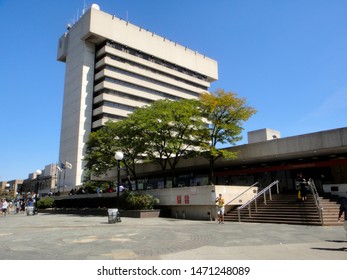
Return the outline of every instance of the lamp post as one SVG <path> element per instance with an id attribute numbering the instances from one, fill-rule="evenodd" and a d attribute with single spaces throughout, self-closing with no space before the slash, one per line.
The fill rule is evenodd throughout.
<path id="1" fill-rule="evenodd" d="M 36 214 L 38 214 L 38 210 L 37 205 L 38 199 L 39 183 L 39 178 L 42 173 L 42 171 L 41 170 L 37 170 L 36 173 L 37 177 L 37 181 L 35 191 L 35 203 L 34 207 L 35 206 L 34 210 Z"/>
<path id="2" fill-rule="evenodd" d="M 124 155 L 122 151 L 116 151 L 115 154 L 115 158 L 117 161 L 117 206 L 119 206 L 119 200 L 120 184 L 120 161 L 123 159 Z"/>

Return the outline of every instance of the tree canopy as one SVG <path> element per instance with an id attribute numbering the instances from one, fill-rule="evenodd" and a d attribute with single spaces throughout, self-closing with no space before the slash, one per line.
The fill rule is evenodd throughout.
<path id="1" fill-rule="evenodd" d="M 203 150 L 206 151 L 202 154 L 209 160 L 210 166 L 210 182 L 213 182 L 213 171 L 215 162 L 221 157 L 227 158 L 229 159 L 234 158 L 238 155 L 222 148 L 218 150 L 217 145 L 229 144 L 233 145 L 238 141 L 242 139 L 241 135 L 243 122 L 247 121 L 252 115 L 256 113 L 255 109 L 246 105 L 246 99 L 237 97 L 236 93 L 230 92 L 226 92 L 220 89 L 215 92 L 215 94 L 205 93 L 201 94 L 200 98 L 202 114 L 207 118 L 209 125 L 209 144 L 202 143 Z"/>
<path id="2" fill-rule="evenodd" d="M 115 151 L 120 150 L 124 153 L 123 163 L 132 174 L 136 181 L 136 176 L 135 163 L 140 159 L 148 159 L 160 165 L 164 181 L 164 186 L 166 186 L 166 172 L 169 166 L 173 174 L 173 184 L 176 185 L 175 174 L 175 169 L 179 161 L 183 157 L 189 157 L 199 151 L 200 139 L 206 138 L 206 123 L 202 120 L 201 113 L 199 109 L 199 101 L 195 100 L 182 100 L 177 101 L 163 100 L 159 100 L 153 103 L 149 106 L 139 108 L 129 115 L 127 119 L 116 122 L 109 122 L 102 128 L 96 132 L 91 133 L 87 145 L 85 161 L 87 161 L 86 168 L 92 171 L 95 175 L 100 175 L 116 165 L 114 157 Z"/>
<path id="3" fill-rule="evenodd" d="M 170 168 L 173 179 L 173 186 L 177 185 L 175 168 L 181 159 L 201 154 L 209 160 L 210 166 L 210 182 L 213 183 L 213 170 L 215 162 L 221 157 L 230 158 L 236 157 L 236 153 L 232 153 L 226 149 L 219 149 L 217 145 L 234 144 L 241 139 L 242 126 L 243 122 L 249 119 L 256 112 L 254 108 L 247 106 L 245 98 L 238 98 L 235 93 L 219 90 L 214 93 L 203 93 L 198 100 L 186 99 L 175 101 L 165 99 L 156 101 L 149 105 L 137 109 L 125 119 L 117 122 L 107 122 L 105 126 L 97 131 L 90 134 L 86 148 L 86 168 L 92 174 L 99 176 L 116 166 L 117 162 L 114 157 L 116 151 L 121 150 L 124 155 L 122 163 L 135 180 L 137 187 L 136 164 L 141 160 L 149 160 L 158 164 L 161 168 L 165 188 L 167 183 L 167 169 Z"/>
<path id="4" fill-rule="evenodd" d="M 171 101 L 166 99 L 157 101 L 149 106 L 140 108 L 128 117 L 135 123 L 142 128 L 141 137 L 146 146 L 145 152 L 148 159 L 160 165 L 164 180 L 164 186 L 166 186 L 166 171 L 169 166 L 173 174 L 173 184 L 176 185 L 175 168 L 182 157 L 187 157 L 191 156 L 199 150 L 200 140 L 205 132 L 205 124 L 202 119 L 198 100 L 187 100 Z"/>

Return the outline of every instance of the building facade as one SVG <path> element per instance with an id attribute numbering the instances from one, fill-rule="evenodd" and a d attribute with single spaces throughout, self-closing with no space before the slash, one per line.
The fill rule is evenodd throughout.
<path id="1" fill-rule="evenodd" d="M 13 179 L 15 180 L 7 181 L 1 181 L 0 184 L 0 194 L 3 196 L 12 195 L 16 193 L 17 191 L 21 189 L 23 182 L 23 180 L 19 179 Z"/>
<path id="2" fill-rule="evenodd" d="M 64 176 L 64 171 L 59 168 L 57 164 L 51 163 L 53 164 L 46 165 L 41 171 L 40 175 L 36 172 L 30 173 L 26 179 L 16 179 L 8 181 L 0 181 L 0 195 L 11 197 L 18 195 L 29 193 L 36 192 L 41 196 L 45 196 L 49 194 L 55 194 L 59 192 L 63 192 L 63 189 L 57 189 L 58 178 Z"/>
<path id="3" fill-rule="evenodd" d="M 72 168 L 65 170 L 64 177 L 60 179 L 58 185 L 68 189 L 80 185 L 84 179 L 83 162 L 85 147 L 90 132 L 101 127 L 109 120 L 115 121 L 124 119 L 137 108 L 143 106 L 160 99 L 176 100 L 181 99 L 197 99 L 202 92 L 207 92 L 212 82 L 218 79 L 218 67 L 216 61 L 147 30 L 132 24 L 100 10 L 98 6 L 94 4 L 59 40 L 57 59 L 66 64 L 63 107 L 60 144 L 59 162 L 71 164 Z"/>
<path id="4" fill-rule="evenodd" d="M 64 171 L 60 171 L 56 164 L 50 164 L 45 166 L 45 168 L 41 170 L 41 174 L 39 175 L 35 172 L 29 174 L 27 179 L 23 180 L 21 187 L 17 191 L 20 193 L 37 192 L 41 196 L 45 196 L 49 194 L 58 193 L 63 191 L 57 188 L 58 178 L 63 176 Z"/>
<path id="5" fill-rule="evenodd" d="M 258 130 L 248 134 L 248 144 L 234 146 L 227 149 L 233 152 L 237 152 L 238 156 L 234 159 L 219 159 L 215 164 L 215 185 L 238 185 L 249 186 L 258 181 L 260 188 L 265 187 L 275 180 L 279 180 L 279 186 L 282 192 L 295 192 L 295 178 L 301 172 L 306 179 L 312 178 L 320 194 L 327 193 L 347 197 L 347 128 L 339 128 L 330 130 L 288 137 L 281 138 L 278 131 L 267 129 Z M 207 159 L 199 157 L 183 160 L 179 163 L 176 170 L 178 177 L 179 186 L 191 186 L 204 185 L 208 183 L 209 165 Z M 146 163 L 139 166 L 137 175 L 140 180 L 140 188 L 161 188 L 162 180 L 159 166 L 152 163 Z"/>

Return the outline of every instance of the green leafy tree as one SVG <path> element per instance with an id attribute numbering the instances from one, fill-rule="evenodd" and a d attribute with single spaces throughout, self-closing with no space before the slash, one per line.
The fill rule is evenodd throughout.
<path id="1" fill-rule="evenodd" d="M 176 186 L 177 182 L 175 170 L 178 163 L 182 157 L 186 157 L 193 156 L 197 151 L 200 144 L 200 140 L 206 132 L 206 125 L 203 121 L 198 100 L 181 100 L 177 101 L 163 100 L 159 100 L 148 106 L 137 109 L 132 115 L 128 116 L 138 127 L 142 132 L 142 138 L 146 144 L 146 154 L 149 159 L 161 166 L 164 183 L 165 188 L 167 184 L 167 170 L 170 166 L 173 176 L 173 185 Z"/>
<path id="2" fill-rule="evenodd" d="M 138 190 L 138 182 L 136 172 L 136 164 L 141 161 L 145 158 L 146 146 L 146 139 L 143 134 L 143 129 L 142 125 L 138 123 L 133 118 L 129 117 L 128 118 L 118 122 L 114 123 L 107 123 L 108 126 L 113 127 L 114 134 L 115 146 L 117 149 L 122 151 L 124 155 L 123 161 L 122 161 L 128 174 L 127 178 L 130 185 L 130 173 L 135 182 L 136 188 Z"/>
<path id="3" fill-rule="evenodd" d="M 255 109 L 246 105 L 246 99 L 237 97 L 236 93 L 226 92 L 223 90 L 217 90 L 215 94 L 205 93 L 201 94 L 200 98 L 201 106 L 204 115 L 207 119 L 209 124 L 209 136 L 208 145 L 206 141 L 202 141 L 202 150 L 206 152 L 202 153 L 209 161 L 210 168 L 209 181 L 210 183 L 214 183 L 214 165 L 217 160 L 222 157 L 229 159 L 235 158 L 238 154 L 227 149 L 218 149 L 217 145 L 229 144 L 233 145 L 238 141 L 242 139 L 241 133 L 243 129 L 242 126 L 243 122 L 247 121 L 250 117 L 256 113 Z"/>
<path id="4" fill-rule="evenodd" d="M 116 122 L 107 122 L 104 127 L 95 132 L 91 133 L 87 142 L 85 159 L 86 163 L 86 168 L 89 172 L 88 173 L 97 176 L 103 175 L 108 171 L 118 165 L 115 156 L 115 152 L 120 150 L 124 153 L 124 157 L 121 163 L 125 168 L 128 174 L 127 178 L 128 180 L 131 174 L 135 181 L 136 189 L 138 186 L 135 165 L 138 160 L 142 158 L 145 150 L 145 147 L 141 137 L 142 130 L 138 131 L 138 127 L 136 123 L 134 123 L 132 119 L 126 119 Z"/>
<path id="5" fill-rule="evenodd" d="M 213 171 L 215 162 L 221 157 L 230 158 L 236 157 L 236 154 L 231 152 L 227 149 L 217 149 L 217 144 L 233 144 L 241 139 L 242 123 L 250 118 L 256 112 L 253 108 L 246 105 L 246 100 L 238 97 L 234 93 L 218 90 L 215 94 L 203 93 L 199 100 L 181 100 L 177 101 L 159 100 L 147 106 L 139 108 L 132 113 L 127 119 L 116 122 L 109 122 L 102 128 L 96 132 L 91 133 L 87 145 L 86 154 L 87 168 L 91 174 L 100 175 L 115 167 L 117 163 L 114 157 L 115 151 L 120 150 L 124 153 L 123 164 L 136 180 L 136 171 L 135 166 L 137 162 L 145 157 L 160 165 L 165 187 L 167 184 L 167 168 L 171 169 L 173 177 L 173 185 L 177 186 L 176 167 L 182 157 L 190 157 L 201 152 L 210 162 L 210 182 L 213 183 Z"/>
<path id="6" fill-rule="evenodd" d="M 104 127 L 95 132 L 90 133 L 86 146 L 85 158 L 84 159 L 86 163 L 84 168 L 88 171 L 87 174 L 92 175 L 99 176 L 104 174 L 116 165 L 116 161 L 114 157 L 114 154 L 116 150 L 115 143 L 115 132 L 112 127 L 105 125 Z"/>

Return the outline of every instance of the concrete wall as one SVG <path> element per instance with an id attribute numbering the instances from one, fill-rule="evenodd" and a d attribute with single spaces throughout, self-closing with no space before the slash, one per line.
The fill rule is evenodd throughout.
<path id="1" fill-rule="evenodd" d="M 254 143 L 266 141 L 280 138 L 280 132 L 276 130 L 265 128 L 266 129 L 262 129 L 248 132 L 247 134 L 248 138 L 248 142 L 249 144 Z"/>
<path id="2" fill-rule="evenodd" d="M 319 155 L 333 151 L 338 152 L 341 150 L 346 151 L 347 149 L 347 128 L 342 128 L 326 131 L 324 131 L 296 136 L 277 139 L 269 141 L 250 144 L 240 147 L 240 151 L 238 160 L 247 159 L 251 159 L 263 157 L 277 157 L 282 156 L 289 157 L 292 155 L 304 157 L 306 155 Z M 233 148 L 237 149 L 238 147 Z"/>
<path id="3" fill-rule="evenodd" d="M 171 210 L 171 216 L 174 218 L 180 218 L 193 219 L 208 220 L 216 218 L 216 209 L 215 198 L 221 193 L 223 196 L 227 205 L 225 207 L 227 211 L 239 205 L 241 205 L 256 195 L 257 191 L 257 187 L 241 186 L 221 186 L 205 186 L 187 187 L 177 188 L 155 189 L 144 191 L 147 193 L 152 195 L 160 200 L 159 206 L 165 206 Z M 233 201 L 237 196 L 238 198 Z"/>
<path id="4" fill-rule="evenodd" d="M 89 134 L 91 130 L 93 95 L 94 68 L 95 48 L 94 44 L 80 40 L 84 30 L 84 20 L 77 22 L 69 32 L 69 34 L 62 37 L 59 42 L 58 59 L 66 62 L 65 82 L 60 143 L 59 162 L 65 163 L 66 161 L 72 164 L 73 168 L 65 170 L 65 175 L 60 176 L 59 186 L 67 186 L 74 187 L 81 184 L 83 177 L 83 161 L 85 146 Z"/>
<path id="5" fill-rule="evenodd" d="M 341 197 L 347 197 L 347 184 L 324 184 L 323 187 L 323 191 L 326 193 L 330 193 L 333 195 L 335 195 Z"/>

